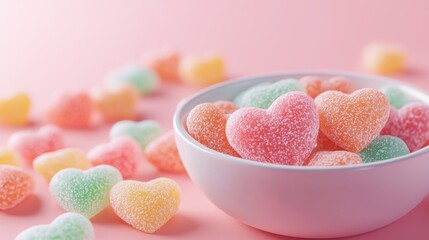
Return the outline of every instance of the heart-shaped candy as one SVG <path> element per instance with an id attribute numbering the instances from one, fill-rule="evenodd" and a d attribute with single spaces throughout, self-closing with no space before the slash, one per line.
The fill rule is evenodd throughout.
<path id="1" fill-rule="evenodd" d="M 93 104 L 91 99 L 88 93 L 82 91 L 82 92 L 63 93 L 56 98 L 53 103 L 49 108 L 46 113 L 46 119 L 48 122 L 64 128 L 85 128 L 90 127 L 92 122 Z"/>
<path id="2" fill-rule="evenodd" d="M 235 156 L 239 156 L 229 143 L 225 131 L 226 124 L 229 116 L 235 109 L 234 105 L 231 103 L 228 104 L 224 102 L 216 102 L 214 103 L 205 103 L 197 105 L 192 109 L 187 118 L 187 129 L 189 134 L 196 140 L 210 149 L 230 155 Z"/>
<path id="3" fill-rule="evenodd" d="M 11 149 L 5 148 L 0 148 L 0 165 L 6 165 L 17 166 L 21 166 L 22 164 L 20 155 L 15 151 Z"/>
<path id="4" fill-rule="evenodd" d="M 176 52 L 168 51 L 164 51 L 156 55 L 148 56 L 147 55 L 145 61 L 148 66 L 157 73 L 161 80 L 166 81 L 176 81 L 180 79 L 178 70 L 180 61 L 180 55 Z"/>
<path id="5" fill-rule="evenodd" d="M 29 120 L 29 114 L 31 103 L 30 97 L 26 94 L 22 93 L 18 93 L 6 99 L 0 99 L 0 123 L 2 124 L 9 125 L 20 126 L 28 124 Z"/>
<path id="6" fill-rule="evenodd" d="M 401 108 L 398 112 L 400 120 L 400 130 L 398 133 L 397 137 L 401 138 L 407 145 L 410 151 L 413 152 L 425 146 L 425 144 L 429 139 L 429 106 L 421 103 L 410 103 Z"/>
<path id="7" fill-rule="evenodd" d="M 94 229 L 90 221 L 85 217 L 77 213 L 64 213 L 56 218 L 51 224 L 47 225 L 42 225 L 34 226 L 25 230 L 19 234 L 16 238 L 16 240 L 91 240 L 95 239 Z"/>
<path id="8" fill-rule="evenodd" d="M 355 89 L 353 83 L 348 79 L 341 77 L 333 77 L 329 79 L 325 80 L 319 77 L 315 76 L 307 76 L 300 79 L 300 83 L 302 83 L 304 87 L 306 93 L 313 98 L 315 98 L 322 93 L 330 90 L 334 90 L 348 94 L 352 93 Z"/>
<path id="9" fill-rule="evenodd" d="M 24 200 L 28 196 L 33 193 L 35 185 L 34 181 L 32 176 L 19 168 L 11 166 L 4 165 L 0 165 L 0 210 L 3 210 L 11 208 L 15 206 Z"/>
<path id="10" fill-rule="evenodd" d="M 123 181 L 115 185 L 110 192 L 110 197 L 111 205 L 114 211 L 120 218 L 138 230 L 148 233 L 153 233 L 168 222 L 175 214 L 178 210 L 180 202 L 180 188 L 176 182 L 167 178 L 159 178 L 146 183 L 130 180 Z"/>
<path id="11" fill-rule="evenodd" d="M 315 146 L 319 127 L 319 120 L 315 104 L 312 98 L 301 92 L 290 92 L 280 97 L 266 110 L 258 108 L 242 108 L 231 114 L 227 122 L 226 129 L 226 133 L 228 140 L 231 145 L 243 158 L 256 161 L 292 165 L 302 165 L 304 161 L 310 154 Z"/>
<path id="12" fill-rule="evenodd" d="M 124 85 L 124 84 L 133 86 L 138 93 L 142 95 L 146 95 L 154 92 L 158 89 L 159 85 L 159 77 L 155 72 L 150 69 L 138 65 L 132 64 L 124 66 L 119 69 L 112 72 L 107 76 L 107 81 L 110 86 Z"/>
<path id="13" fill-rule="evenodd" d="M 399 138 L 391 136 L 379 136 L 373 140 L 370 144 L 359 153 L 360 156 L 365 163 L 373 162 L 383 160 L 389 159 L 405 155 L 410 152 L 407 146 L 404 141 Z"/>
<path id="14" fill-rule="evenodd" d="M 381 90 L 383 93 L 387 98 L 391 106 L 392 106 L 397 109 L 399 109 L 403 106 L 409 101 L 405 93 L 399 88 L 395 86 L 388 86 L 381 89 Z"/>
<path id="15" fill-rule="evenodd" d="M 96 89 L 91 92 L 91 96 L 93 100 L 96 109 L 100 114 L 102 118 L 106 121 L 116 121 L 128 119 L 135 119 L 137 116 L 138 92 L 132 87 L 128 85 L 121 85 L 119 86 L 112 86 L 107 88 L 101 89 Z"/>
<path id="16" fill-rule="evenodd" d="M 63 134 L 61 130 L 54 126 L 48 126 L 41 127 L 38 131 L 20 131 L 12 134 L 8 141 L 8 146 L 12 149 L 18 152 L 25 161 L 31 166 L 33 160 L 38 156 L 44 153 L 54 151 L 60 149 L 64 147 L 64 143 Z"/>
<path id="17" fill-rule="evenodd" d="M 274 83 L 262 83 L 248 89 L 241 93 L 234 99 L 234 103 L 240 108 L 245 107 L 256 107 L 265 109 L 269 108 L 274 101 L 283 94 L 294 91 L 304 91 L 303 87 L 297 80 L 293 79 L 288 79 L 284 80 L 281 80 Z"/>
<path id="18" fill-rule="evenodd" d="M 111 188 L 118 182 L 122 181 L 122 177 L 120 173 L 116 168 L 106 165 L 101 165 L 85 171 L 70 168 L 59 171 L 51 180 L 50 185 L 50 192 L 52 196 L 56 201 L 65 211 L 72 212 L 77 212 L 89 218 L 93 217 L 109 205 L 109 193 Z"/>
<path id="19" fill-rule="evenodd" d="M 45 153 L 37 157 L 33 162 L 33 167 L 37 173 L 48 181 L 59 171 L 68 168 L 74 168 L 82 170 L 85 170 L 89 168 L 89 162 L 84 152 L 78 149 L 74 148 L 66 148 L 53 152 Z"/>
<path id="20" fill-rule="evenodd" d="M 359 152 L 368 145 L 371 141 L 377 137 L 389 118 L 390 107 L 388 101 L 384 95 L 377 90 L 367 88 L 358 90 L 349 95 L 336 91 L 328 91 L 321 94 L 315 99 L 320 119 L 320 130 L 331 140 L 337 145 L 347 151 L 354 152 Z"/>
<path id="21" fill-rule="evenodd" d="M 161 136 L 162 132 L 162 128 L 160 124 L 155 121 L 149 120 L 138 122 L 131 121 L 127 120 L 123 120 L 114 124 L 110 131 L 110 139 L 120 138 L 125 137 L 129 137 L 135 140 L 140 146 L 142 151 L 144 150 L 148 143 L 149 143 L 157 137 Z"/>
<path id="22" fill-rule="evenodd" d="M 210 54 L 209 55 L 199 56 L 188 56 L 184 58 L 180 61 L 179 68 L 179 73 L 183 81 L 190 84 L 200 86 L 206 86 L 214 84 L 220 82 L 224 79 L 224 62 L 222 57 L 218 55 Z"/>
<path id="23" fill-rule="evenodd" d="M 92 165 L 96 166 L 105 164 L 112 166 L 119 170 L 124 178 L 129 178 L 136 172 L 138 163 L 141 161 L 142 156 L 140 146 L 131 138 L 124 137 L 111 140 L 110 142 L 105 144 L 101 144 L 95 147 L 88 152 L 88 158 Z"/>
<path id="24" fill-rule="evenodd" d="M 361 158 L 358 154 L 350 152 L 344 151 L 319 151 L 321 152 L 316 152 L 312 154 L 311 155 L 306 161 L 305 165 L 310 166 L 341 166 L 348 165 L 359 164 L 363 163 Z"/>

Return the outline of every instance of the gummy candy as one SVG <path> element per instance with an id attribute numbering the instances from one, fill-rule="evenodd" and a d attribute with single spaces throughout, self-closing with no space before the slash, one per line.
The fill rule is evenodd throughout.
<path id="1" fill-rule="evenodd" d="M 143 151 L 149 142 L 150 143 L 153 140 L 158 137 L 162 134 L 162 128 L 160 124 L 155 121 L 149 120 L 145 120 L 140 122 L 136 122 L 127 120 L 123 120 L 114 124 L 110 131 L 110 138 L 113 139 L 121 137 L 129 137 L 134 139 L 140 146 Z"/>
<path id="2" fill-rule="evenodd" d="M 366 70 L 372 72 L 380 74 L 392 74 L 400 72 L 405 68 L 406 58 L 406 54 L 401 46 L 396 46 L 391 44 L 379 43 L 371 43 L 365 47 L 363 55 L 363 65 Z"/>
<path id="3" fill-rule="evenodd" d="M 179 65 L 179 72 L 181 79 L 185 82 L 193 85 L 202 86 L 206 86 L 214 84 L 220 82 L 224 80 L 224 61 L 222 57 L 218 55 L 206 55 L 201 57 L 191 56 L 184 57 L 181 61 Z"/>
<path id="4" fill-rule="evenodd" d="M 89 218 L 93 217 L 109 205 L 109 193 L 112 187 L 118 182 L 122 181 L 122 177 L 120 173 L 116 168 L 106 165 L 100 165 L 84 171 L 72 168 L 65 169 L 60 171 L 51 179 L 50 186 L 50 192 L 52 196 L 61 207 L 66 211 L 79 213 Z"/>
<path id="5" fill-rule="evenodd" d="M 27 94 L 23 93 L 18 93 L 6 99 L 0 99 L 0 123 L 2 124 L 16 126 L 20 126 L 25 125 L 29 123 L 29 114 L 31 103 L 31 99 Z"/>
<path id="6" fill-rule="evenodd" d="M 367 163 L 383 160 L 389 159 L 405 155 L 410 152 L 407 146 L 404 141 L 399 138 L 391 136 L 379 136 L 372 141 L 368 146 L 358 153 L 364 162 Z"/>
<path id="7" fill-rule="evenodd" d="M 318 151 L 316 152 L 323 151 L 332 151 L 343 150 L 333 142 L 324 134 L 319 130 L 319 131 L 317 139 L 317 144 L 314 150 L 312 151 Z"/>
<path id="8" fill-rule="evenodd" d="M 321 152 L 316 152 L 311 155 L 307 161 L 309 162 L 304 165 L 313 166 L 341 166 L 348 165 L 359 164 L 363 163 L 361 158 L 358 154 L 350 152 L 344 151 L 319 151 Z"/>
<path id="9" fill-rule="evenodd" d="M 4 148 L 0 148 L 0 165 L 6 165 L 17 166 L 21 166 L 22 164 L 20 155 L 15 151 L 11 149 Z"/>
<path id="10" fill-rule="evenodd" d="M 399 136 L 399 132 L 401 131 L 401 122 L 398 111 L 393 107 L 391 105 L 390 110 L 390 112 L 388 120 L 380 133 L 380 135 L 389 135 L 397 137 Z"/>
<path id="11" fill-rule="evenodd" d="M 159 178 L 145 183 L 132 180 L 123 181 L 115 185 L 110 192 L 110 197 L 111 205 L 115 213 L 123 220 L 138 230 L 148 233 L 153 233 L 168 222 L 175 214 L 178 210 L 180 202 L 180 188 L 176 182 L 167 178 Z"/>
<path id="12" fill-rule="evenodd" d="M 394 86 L 387 86 L 387 87 L 380 89 L 387 98 L 391 106 L 396 107 L 394 108 L 399 109 L 403 106 L 408 102 L 407 96 L 406 95 L 401 89 Z"/>
<path id="13" fill-rule="evenodd" d="M 319 77 L 315 76 L 307 76 L 300 79 L 300 83 L 303 84 L 305 91 L 308 95 L 314 99 L 320 94 L 325 91 L 334 90 L 342 92 L 348 94 L 352 93 L 356 89 L 350 80 L 342 77 L 333 77 L 329 79 L 325 80 Z"/>
<path id="14" fill-rule="evenodd" d="M 11 166 L 4 165 L 0 165 L 0 210 L 3 210 L 15 207 L 18 204 L 31 194 L 33 193 L 35 185 L 34 181 L 32 176 L 19 168 Z"/>
<path id="15" fill-rule="evenodd" d="M 413 152 L 423 147 L 425 143 L 429 140 L 429 106 L 419 103 L 410 103 L 401 108 L 398 113 L 400 120 L 400 130 L 397 136 L 402 139 L 407 145 L 410 151 Z"/>
<path id="16" fill-rule="evenodd" d="M 128 65 L 114 71 L 107 76 L 107 83 L 112 86 L 116 86 L 121 85 L 128 84 L 132 86 L 142 95 L 147 95 L 154 92 L 158 89 L 159 85 L 159 77 L 155 72 L 150 69 L 137 65 Z"/>
<path id="17" fill-rule="evenodd" d="M 180 79 L 179 74 L 179 70 L 180 57 L 178 53 L 174 52 L 166 52 L 166 51 L 154 56 L 147 60 L 147 64 L 150 68 L 156 72 L 162 81 L 176 81 Z"/>
<path id="18" fill-rule="evenodd" d="M 310 154 L 315 146 L 319 127 L 319 120 L 315 104 L 312 98 L 301 92 L 290 92 L 275 100 L 271 107 L 266 110 L 252 107 L 239 109 L 230 115 L 226 127 L 226 134 L 229 142 L 234 149 L 245 159 L 262 162 L 293 165 L 302 165 L 304 161 Z"/>
<path id="19" fill-rule="evenodd" d="M 93 166 L 102 165 L 104 164 L 112 166 L 119 170 L 124 178 L 128 178 L 132 176 L 137 170 L 137 166 L 141 159 L 141 155 L 140 146 L 133 140 L 130 138 L 124 137 L 111 140 L 108 144 L 101 144 L 96 146 L 88 152 L 88 158 Z"/>

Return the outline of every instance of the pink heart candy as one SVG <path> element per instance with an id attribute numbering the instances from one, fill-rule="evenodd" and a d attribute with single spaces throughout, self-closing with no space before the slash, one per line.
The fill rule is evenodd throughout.
<path id="1" fill-rule="evenodd" d="M 87 156 L 91 163 L 91 164 L 95 166 L 100 165 L 109 165 L 114 167 L 118 169 L 121 173 L 124 178 L 129 178 L 136 172 L 138 163 L 142 157 L 140 147 L 135 141 L 130 138 L 123 137 L 115 139 L 108 143 L 98 145 L 89 151 Z"/>
<path id="2" fill-rule="evenodd" d="M 256 161 L 263 162 L 293 165 L 302 165 L 304 161 L 310 154 L 315 146 L 319 128 L 319 119 L 315 103 L 309 96 L 304 93 L 298 92 L 290 92 L 278 98 L 267 110 L 256 108 L 243 108 L 238 110 L 231 114 L 227 122 L 226 130 L 227 138 L 231 145 L 243 158 Z"/>
<path id="3" fill-rule="evenodd" d="M 14 133 L 9 139 L 8 142 L 9 147 L 17 151 L 28 164 L 31 165 L 33 160 L 38 156 L 44 153 L 53 151 L 58 150 L 64 147 L 64 141 L 62 131 L 56 127 L 48 125 L 48 126 L 41 127 L 38 131 L 22 131 Z"/>

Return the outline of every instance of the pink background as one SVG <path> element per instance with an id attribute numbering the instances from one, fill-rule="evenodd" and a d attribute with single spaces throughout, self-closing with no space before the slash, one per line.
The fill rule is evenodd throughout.
<path id="1" fill-rule="evenodd" d="M 149 1 L 0 1 L 0 95 L 23 89 L 32 95 L 34 105 L 32 112 L 36 128 L 40 125 L 41 111 L 45 108 L 55 91 L 66 89 L 84 89 L 101 85 L 107 72 L 125 63 L 140 61 L 142 55 L 168 47 L 179 50 L 183 53 L 201 53 L 214 50 L 223 54 L 227 60 L 229 76 L 247 75 L 281 71 L 312 69 L 328 69 L 360 71 L 360 55 L 366 43 L 377 40 L 403 44 L 408 50 L 409 66 L 406 72 L 395 77 L 415 84 L 429 90 L 429 30 L 428 2 L 424 0 L 406 1 L 371 0 L 349 1 L 278 1 L 254 0 L 190 1 L 159 0 Z M 262 232 L 240 224 L 213 206 L 190 181 L 186 175 L 178 176 L 166 175 L 178 181 L 183 191 L 183 201 L 178 215 L 156 234 L 148 235 L 140 232 L 123 223 L 108 209 L 93 219 L 97 239 L 252 239 L 292 239 Z M 47 185 L 39 178 L 36 194 L 25 201 L 20 207 L 0 213 L 0 239 L 12 239 L 22 230 L 32 225 L 48 223 L 62 212 L 47 193 Z M 400 220 L 380 230 L 347 239 L 429 239 L 429 199 L 426 199 L 412 212 Z M 197 90 L 189 87 L 165 84 L 160 92 L 154 96 L 143 99 L 140 107 L 143 117 L 160 121 L 166 129 L 171 128 L 171 118 L 178 100 Z M 80 147 L 86 151 L 99 143 L 107 141 L 109 125 L 101 125 L 90 131 L 67 131 L 68 145 Z M 165 175 L 157 172 L 146 163 L 142 163 L 137 179 L 146 180 Z M 9 135 L 17 129 L 0 128 L 0 145 L 4 145 Z"/>

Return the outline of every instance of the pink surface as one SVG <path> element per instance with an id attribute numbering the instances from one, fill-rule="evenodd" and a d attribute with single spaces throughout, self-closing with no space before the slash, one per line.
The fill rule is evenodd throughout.
<path id="1" fill-rule="evenodd" d="M 41 113 L 47 106 L 55 91 L 63 89 L 84 89 L 102 84 L 103 78 L 108 71 L 124 63 L 138 61 L 144 53 L 155 51 L 167 45 L 187 53 L 197 53 L 212 49 L 222 53 L 228 61 L 229 73 L 235 75 L 259 74 L 276 71 L 315 69 L 360 70 L 359 59 L 364 45 L 373 40 L 389 41 L 406 45 L 409 55 L 409 66 L 408 71 L 395 77 L 415 84 L 429 90 L 429 57 L 428 4 L 426 0 L 406 1 L 369 0 L 355 1 L 223 1 L 124 1 L 120 4 L 115 1 L 0 1 L 0 94 L 24 89 L 33 96 L 34 104 L 32 111 L 35 121 L 34 127 L 41 125 Z M 166 175 L 160 173 L 143 161 L 137 179 L 147 180 L 160 176 L 169 176 L 178 181 L 183 191 L 183 201 L 178 215 L 167 225 L 153 236 L 142 233 L 121 222 L 109 209 L 93 219 L 97 239 L 252 239 L 290 239 L 265 233 L 240 224 L 213 206 L 192 183 L 186 175 Z M 62 212 L 47 193 L 47 185 L 39 177 L 36 194 L 14 209 L 0 213 L 0 239 L 13 239 L 17 233 L 30 226 L 49 222 Z M 383 229 L 349 239 L 429 239 L 429 197 L 417 207 L 405 217 Z M 197 90 L 179 85 L 167 85 L 155 96 L 143 99 L 140 107 L 142 118 L 159 120 L 166 129 L 171 128 L 171 118 L 178 100 Z M 109 125 L 101 125 L 89 131 L 67 131 L 67 145 L 74 146 L 87 150 L 99 143 L 107 141 Z M 17 129 L 0 128 L 0 144 L 4 145 L 10 134 Z"/>

